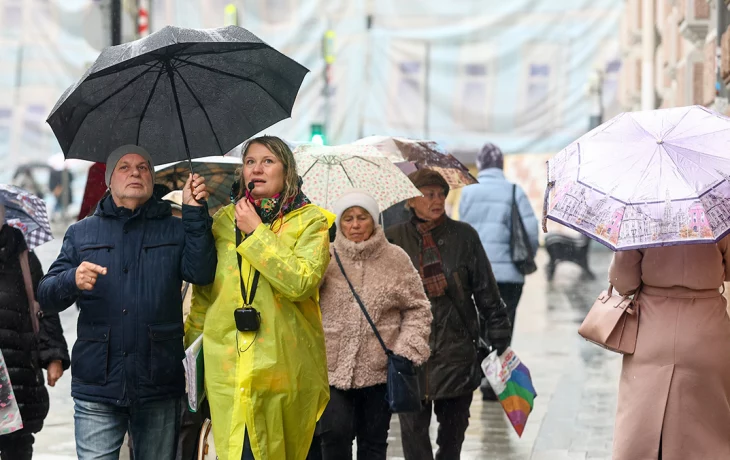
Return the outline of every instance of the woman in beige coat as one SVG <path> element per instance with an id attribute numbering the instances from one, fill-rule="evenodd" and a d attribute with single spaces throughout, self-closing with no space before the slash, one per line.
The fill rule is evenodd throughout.
<path id="1" fill-rule="evenodd" d="M 338 231 L 332 250 L 333 254 L 320 289 L 322 318 L 326 344 L 330 389 L 330 401 L 320 421 L 318 432 L 324 460 L 337 459 L 352 459 L 352 442 L 357 437 L 358 459 L 377 460 L 386 458 L 388 432 L 391 415 L 386 399 L 386 383 L 387 357 L 354 297 L 334 257 L 335 250 L 341 260 L 344 270 L 364 304 L 388 348 L 418 365 L 424 363 L 430 355 L 429 342 L 432 314 L 420 277 L 409 257 L 400 247 L 390 244 L 376 221 L 379 211 L 376 201 L 367 192 L 351 191 L 342 196 L 334 206 Z"/>
<path id="2" fill-rule="evenodd" d="M 624 357 L 619 389 L 619 398 L 614 438 L 614 460 L 687 460 L 692 459 L 713 460 L 730 459 L 730 322 L 720 288 L 725 280 L 730 279 L 730 236 L 715 244 L 685 245 L 616 252 L 610 271 L 610 281 L 621 294 L 633 293 L 643 283 L 639 296 L 640 321 L 635 353 Z"/>

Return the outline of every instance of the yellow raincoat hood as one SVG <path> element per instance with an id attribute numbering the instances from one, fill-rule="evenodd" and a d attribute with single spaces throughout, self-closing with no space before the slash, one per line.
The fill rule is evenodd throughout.
<path id="1" fill-rule="evenodd" d="M 218 258 L 215 282 L 209 286 L 194 286 L 191 311 L 186 326 L 186 340 L 188 345 L 203 332 L 206 389 L 210 405 L 217 455 L 220 460 L 240 460 L 246 428 L 256 460 L 302 460 L 306 458 L 312 439 L 315 426 L 329 399 L 326 352 L 320 312 L 318 287 L 329 263 L 329 228 L 334 219 L 332 214 L 314 205 L 307 205 L 286 215 L 283 223 L 274 225 L 275 233 L 263 223 L 236 248 L 243 258 L 241 273 L 248 291 L 254 268 L 261 273 L 253 306 L 261 313 L 261 327 L 257 333 L 236 331 L 233 311 L 243 305 L 237 267 L 234 224 L 234 204 L 221 209 L 214 217 L 213 230 Z"/>

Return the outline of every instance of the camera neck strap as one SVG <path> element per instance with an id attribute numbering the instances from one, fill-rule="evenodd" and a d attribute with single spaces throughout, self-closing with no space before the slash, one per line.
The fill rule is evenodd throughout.
<path id="1" fill-rule="evenodd" d="M 238 248 L 243 240 L 241 232 L 239 228 L 235 225 L 236 241 L 236 250 L 238 265 L 238 275 L 240 283 L 241 294 L 244 302 L 244 307 L 252 307 L 255 297 L 260 274 L 258 270 L 254 269 L 254 275 L 249 294 L 247 295 L 247 291 L 243 279 L 241 271 L 242 269 L 242 257 L 238 251 Z M 249 275 L 250 277 L 250 270 Z"/>

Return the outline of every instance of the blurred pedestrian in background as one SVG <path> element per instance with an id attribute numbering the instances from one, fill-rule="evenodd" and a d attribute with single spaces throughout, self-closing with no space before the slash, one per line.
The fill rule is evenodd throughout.
<path id="1" fill-rule="evenodd" d="M 504 159 L 502 151 L 495 144 L 487 143 L 482 148 L 477 158 L 478 176 L 479 183 L 467 186 L 462 191 L 459 208 L 459 219 L 469 224 L 478 232 L 480 240 L 489 259 L 501 296 L 507 307 L 511 326 L 514 331 L 516 312 L 523 290 L 525 278 L 512 261 L 511 254 L 512 217 L 513 201 L 515 201 L 535 255 L 538 249 L 538 222 L 528 198 L 521 187 L 508 181 L 504 174 Z M 483 399 L 497 400 L 495 394 L 485 383 L 482 387 Z"/>
<path id="2" fill-rule="evenodd" d="M 730 323 L 721 289 L 724 281 L 730 280 L 730 237 L 725 237 L 719 243 L 669 246 L 616 252 L 609 273 L 609 280 L 621 295 L 638 294 L 638 308 L 640 319 L 635 351 L 632 355 L 624 355 L 619 389 L 613 448 L 613 460 L 656 459 L 670 460 L 730 458 L 730 367 Z"/>
<path id="3" fill-rule="evenodd" d="M 74 224 L 67 230 L 60 254 L 39 286 L 41 305 L 45 312 L 60 312 L 76 302 L 80 309 L 72 364 L 75 429 L 77 454 L 80 459 L 117 458 L 127 431 L 133 439 L 135 460 L 174 460 L 178 442 L 181 402 L 185 387 L 182 359 L 184 355 L 181 288 L 184 280 L 204 285 L 214 281 L 216 257 L 207 206 L 199 201 L 208 198 L 204 178 L 191 174 L 183 192 L 182 219 L 173 218 L 170 205 L 153 197 L 153 162 L 149 153 L 141 146 L 125 145 L 110 153 L 107 161 L 105 181 L 110 191 L 100 202 L 94 215 Z"/>
<path id="4" fill-rule="evenodd" d="M 70 364 L 69 354 L 58 315 L 49 313 L 39 318 L 39 335 L 34 334 L 21 258 L 28 260 L 29 278 L 34 295 L 43 274 L 40 262 L 34 252 L 29 252 L 22 231 L 5 224 L 5 207 L 0 198 L 0 347 L 6 362 L 12 386 L 19 406 L 24 428 L 14 433 L 0 436 L 0 459 L 5 460 L 31 460 L 33 452 L 34 434 L 40 432 L 49 409 L 49 396 L 45 387 L 42 369 L 46 369 L 48 384 L 53 387 Z"/>
<path id="5" fill-rule="evenodd" d="M 387 356 L 365 317 L 333 255 L 320 289 L 322 318 L 327 348 L 330 390 L 330 401 L 322 417 L 318 431 L 321 438 L 322 456 L 324 460 L 352 459 L 352 441 L 357 438 L 357 459 L 362 460 L 385 460 L 391 415 L 386 398 Z M 353 190 L 344 194 L 334 205 L 338 232 L 331 253 L 337 252 L 344 270 L 375 324 L 386 346 L 397 355 L 405 357 L 418 366 L 429 358 L 429 336 L 431 332 L 431 307 L 418 274 L 404 250 L 388 242 L 377 220 L 380 213 L 376 200 L 365 191 Z"/>
<path id="6" fill-rule="evenodd" d="M 232 203 L 218 211 L 214 219 L 213 232 L 218 259 L 215 282 L 211 286 L 194 286 L 191 312 L 186 325 L 186 340 L 189 345 L 202 333 L 207 397 L 210 405 L 216 452 L 221 460 L 258 459 L 303 460 L 311 447 L 316 422 L 323 412 L 329 398 L 325 344 L 319 305 L 319 285 L 329 262 L 329 229 L 333 216 L 312 204 L 302 192 L 293 154 L 287 144 L 277 137 L 264 136 L 247 141 L 242 152 L 242 167 Z"/>
<path id="7" fill-rule="evenodd" d="M 107 189 L 105 178 L 106 167 L 105 163 L 95 162 L 89 169 L 83 197 L 77 221 L 94 214 L 99 202 L 104 195 Z"/>
<path id="8" fill-rule="evenodd" d="M 424 196 L 410 199 L 408 204 L 412 212 L 411 220 L 387 229 L 387 238 L 404 249 L 419 272 L 426 292 L 430 300 L 433 317 L 430 339 L 431 356 L 422 369 L 422 389 L 426 403 L 421 413 L 399 414 L 404 453 L 407 460 L 422 460 L 433 459 L 429 429 L 433 409 L 439 421 L 436 460 L 458 459 L 469 422 L 469 410 L 474 390 L 479 387 L 482 376 L 480 362 L 487 354 L 480 344 L 486 339 L 500 354 L 508 347 L 511 336 L 511 325 L 487 256 L 476 232 L 470 225 L 450 219 L 445 215 L 445 201 L 450 188 L 444 178 L 435 170 L 421 169 L 408 176 Z"/>

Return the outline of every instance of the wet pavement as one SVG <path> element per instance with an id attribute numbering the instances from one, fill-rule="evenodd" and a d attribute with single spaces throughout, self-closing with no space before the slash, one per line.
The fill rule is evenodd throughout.
<path id="1" fill-rule="evenodd" d="M 471 420 L 461 458 L 466 460 L 483 459 L 512 460 L 567 460 L 610 459 L 617 386 L 620 367 L 620 357 L 584 341 L 577 334 L 577 328 L 596 297 L 605 286 L 606 272 L 612 254 L 598 249 L 591 254 L 591 267 L 598 277 L 596 281 L 582 281 L 579 268 L 567 263 L 559 265 L 554 281 L 548 284 L 542 270 L 529 277 L 518 311 L 513 349 L 530 370 L 538 396 L 522 437 L 516 435 L 498 403 L 482 402 L 480 392 L 476 393 L 471 409 Z M 73 419 L 73 402 L 70 396 L 70 371 L 64 375 L 55 388 L 49 388 L 51 409 L 43 430 L 36 436 L 35 460 L 66 460 L 75 458 Z M 73 307 L 60 314 L 69 348 L 75 342 L 77 309 Z M 394 416 L 389 438 L 388 459 L 403 459 L 398 422 Z M 60 237 L 36 250 L 45 270 L 57 256 L 61 243 Z M 538 266 L 543 267 L 547 256 L 542 250 L 538 257 Z M 435 441 L 437 427 L 434 415 L 430 438 Z M 124 448 L 121 459 L 127 458 Z"/>

